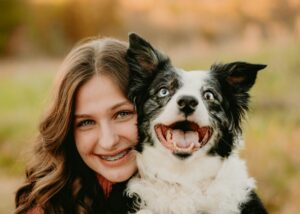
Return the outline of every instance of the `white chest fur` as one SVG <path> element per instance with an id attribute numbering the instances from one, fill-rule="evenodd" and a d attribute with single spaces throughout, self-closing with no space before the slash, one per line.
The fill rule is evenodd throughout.
<path id="1" fill-rule="evenodd" d="M 255 188 L 255 183 L 254 179 L 249 177 L 247 171 L 245 164 L 238 156 L 233 154 L 228 158 L 223 160 L 219 157 L 213 157 L 202 154 L 183 161 L 173 157 L 166 157 L 167 154 L 163 152 L 157 152 L 157 149 L 149 147 L 143 151 L 143 156 L 139 155 L 137 158 L 139 171 L 139 175 L 131 179 L 128 185 L 127 193 L 130 195 L 136 194 L 143 200 L 137 203 L 141 209 L 138 213 L 149 213 L 192 214 L 196 213 L 215 214 L 227 214 L 240 213 L 239 208 L 240 204 L 247 201 L 250 191 Z"/>

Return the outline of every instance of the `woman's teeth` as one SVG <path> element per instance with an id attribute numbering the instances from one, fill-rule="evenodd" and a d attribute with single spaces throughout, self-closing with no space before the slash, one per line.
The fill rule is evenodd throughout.
<path id="1" fill-rule="evenodd" d="M 115 161 L 122 158 L 128 153 L 129 153 L 130 150 L 126 150 L 122 152 L 113 156 L 108 156 L 104 155 L 106 156 L 102 155 L 100 156 L 102 160 L 103 159 L 109 161 Z"/>

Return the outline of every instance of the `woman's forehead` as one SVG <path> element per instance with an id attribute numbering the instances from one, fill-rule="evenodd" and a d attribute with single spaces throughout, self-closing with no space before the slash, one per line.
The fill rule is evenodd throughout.
<path id="1" fill-rule="evenodd" d="M 111 78 L 106 75 L 96 75 L 93 77 L 83 85 L 79 89 L 76 96 L 75 103 L 75 108 L 76 114 L 82 112 L 90 112 L 99 111 L 104 110 L 102 111 L 108 110 L 124 105 L 131 105 L 131 103 L 124 94 L 117 84 Z"/>

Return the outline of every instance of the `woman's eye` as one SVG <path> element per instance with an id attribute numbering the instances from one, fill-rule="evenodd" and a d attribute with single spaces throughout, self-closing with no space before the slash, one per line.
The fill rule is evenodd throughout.
<path id="1" fill-rule="evenodd" d="M 169 95 L 169 90 L 166 88 L 161 88 L 158 93 L 159 98 L 160 97 L 164 97 Z"/>
<path id="2" fill-rule="evenodd" d="M 88 120 L 83 120 L 78 123 L 77 126 L 78 127 L 84 127 L 92 125 L 96 124 L 95 123 L 93 120 L 87 119 Z"/>
<path id="3" fill-rule="evenodd" d="M 133 115 L 134 112 L 130 111 L 119 111 L 118 113 L 117 111 L 116 117 L 117 119 L 121 119 L 126 118 L 132 115 Z"/>
<path id="4" fill-rule="evenodd" d="M 208 91 L 207 91 L 205 92 L 204 92 L 203 96 L 205 100 L 211 101 L 215 99 L 214 94 L 212 92 Z"/>

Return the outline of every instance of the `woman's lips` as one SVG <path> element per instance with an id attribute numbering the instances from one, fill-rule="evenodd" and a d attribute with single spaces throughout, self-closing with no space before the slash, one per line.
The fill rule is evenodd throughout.
<path id="1" fill-rule="evenodd" d="M 122 158 L 123 157 L 131 150 L 128 149 L 126 150 L 125 150 L 114 155 L 100 155 L 100 158 L 108 161 L 115 161 Z"/>
<path id="2" fill-rule="evenodd" d="M 118 166 L 123 164 L 129 160 L 134 154 L 134 152 L 133 148 L 128 148 L 112 155 L 97 155 L 100 159 L 102 163 L 111 167 L 112 166 Z"/>

